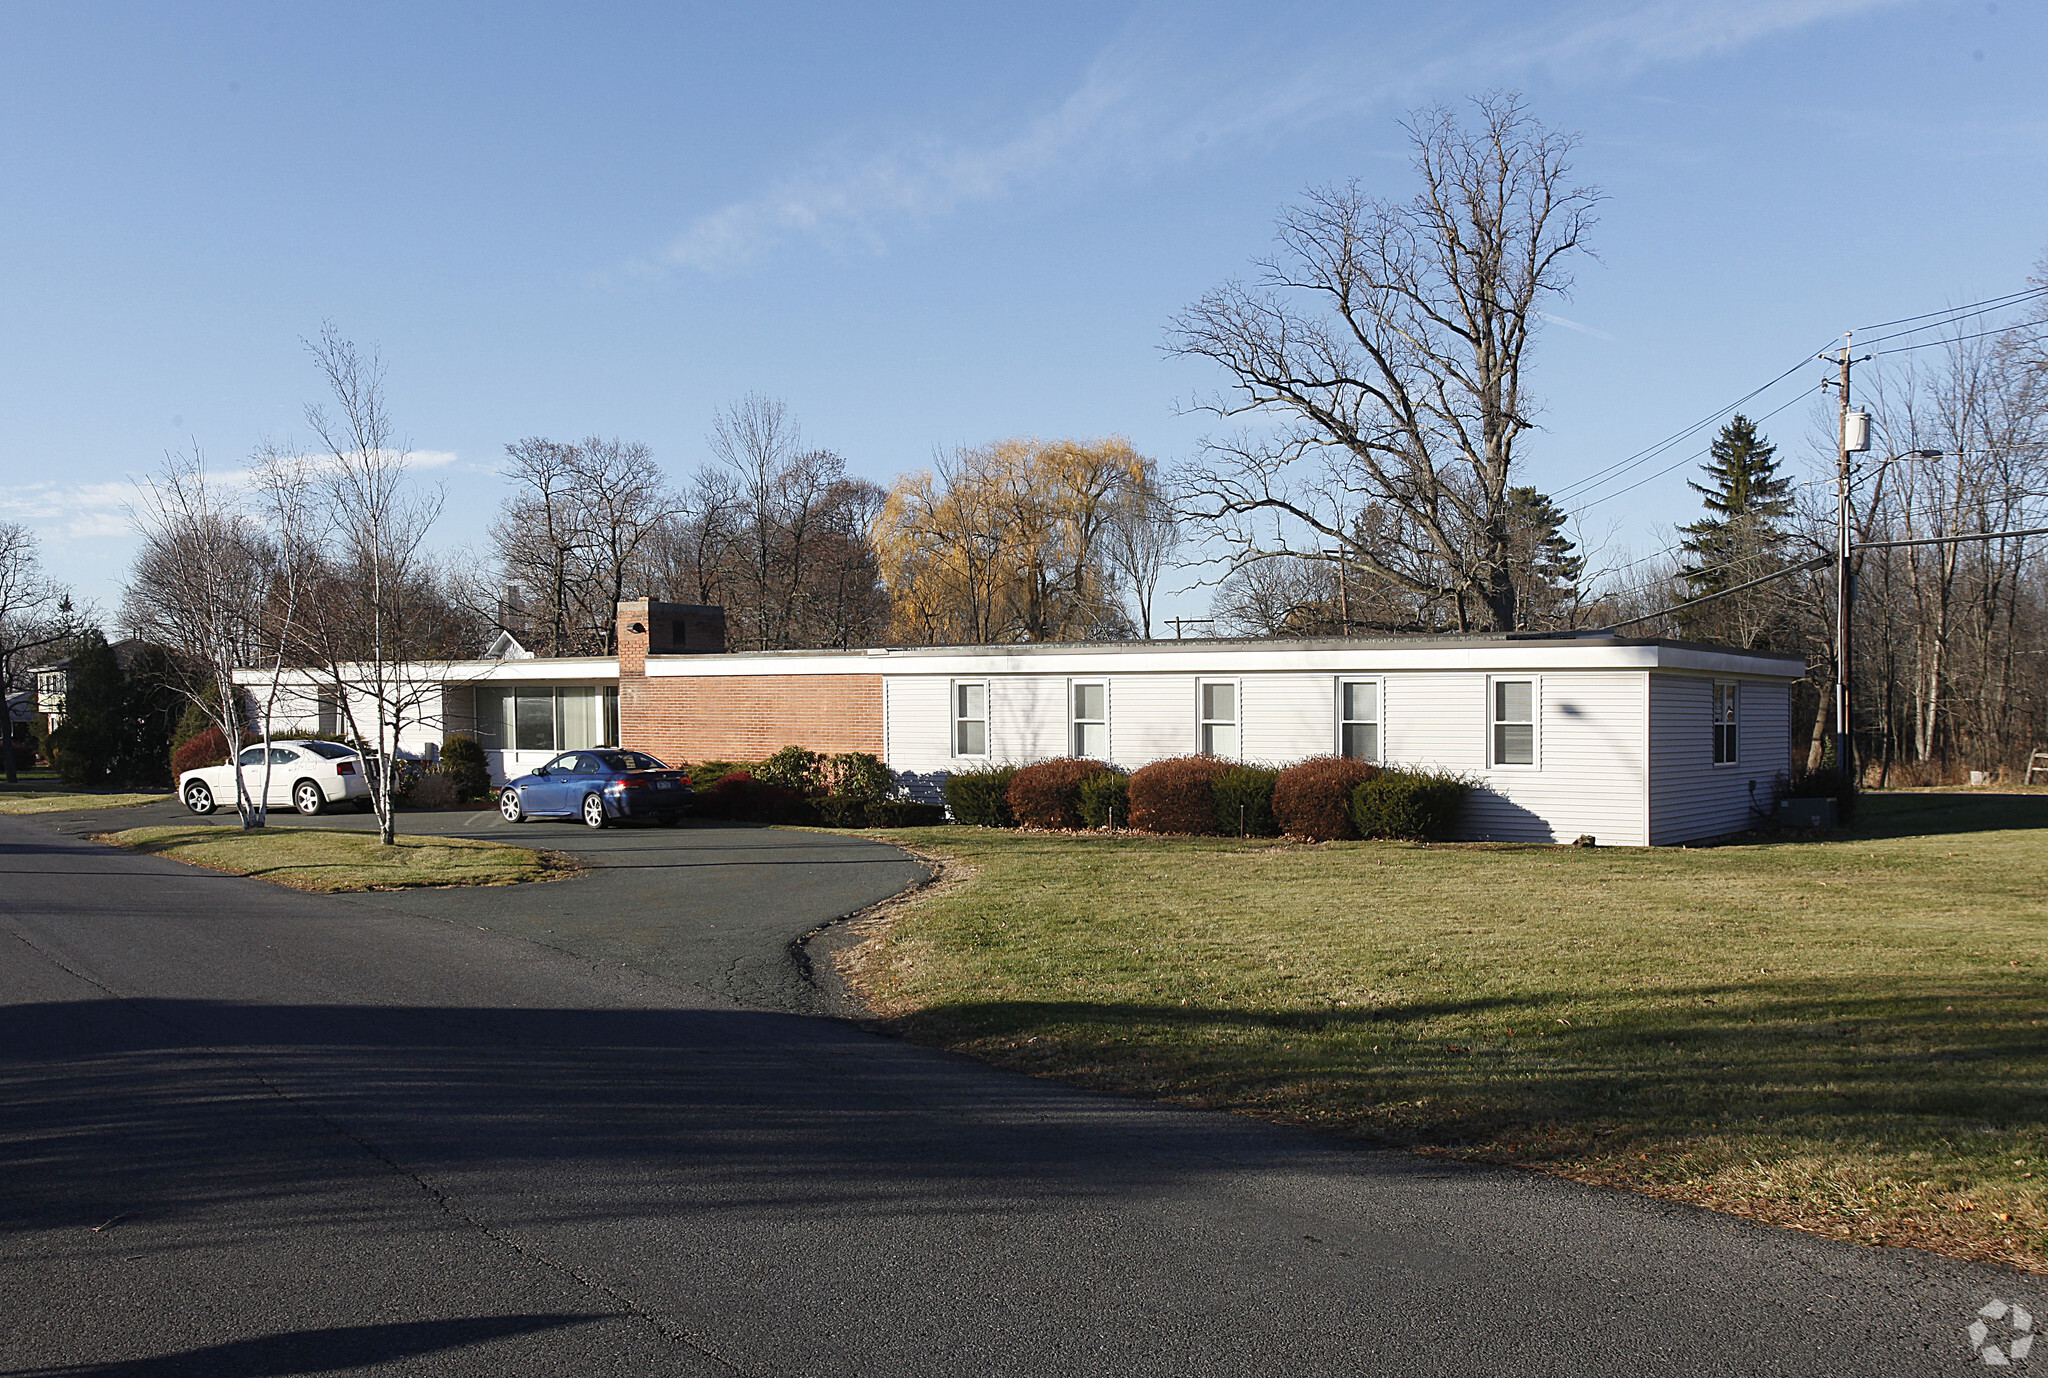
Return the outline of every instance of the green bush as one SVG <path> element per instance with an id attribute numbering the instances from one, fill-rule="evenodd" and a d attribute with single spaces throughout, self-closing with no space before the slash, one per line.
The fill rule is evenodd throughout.
<path id="1" fill-rule="evenodd" d="M 1018 826 L 1048 829 L 1075 829 L 1084 825 L 1078 806 L 1079 790 L 1083 782 L 1108 771 L 1108 766 L 1100 761 L 1083 758 L 1056 758 L 1027 765 L 1016 771 L 1005 791 L 1010 813 Z"/>
<path id="2" fill-rule="evenodd" d="M 457 802 L 470 802 L 483 799 L 490 794 L 492 788 L 487 753 L 478 741 L 469 736 L 455 736 L 445 740 L 442 745 L 438 770 L 449 782 Z"/>
<path id="3" fill-rule="evenodd" d="M 944 787 L 947 807 L 954 822 L 975 826 L 1014 828 L 1016 823 L 1007 799 L 1008 788 L 1017 771 L 1013 766 L 993 766 L 949 774 Z"/>
<path id="4" fill-rule="evenodd" d="M 879 800 L 888 798 L 896 788 L 895 774 L 872 753 L 851 752 L 831 756 L 826 764 L 825 773 L 832 795 L 861 800 Z"/>
<path id="5" fill-rule="evenodd" d="M 812 801 L 820 825 L 835 828 L 853 828 L 866 826 L 866 814 L 870 800 L 839 794 L 829 794 Z"/>
<path id="6" fill-rule="evenodd" d="M 711 760 L 692 766 L 677 767 L 688 775 L 693 789 L 699 795 L 706 793 L 722 780 L 736 772 L 745 773 L 752 779 L 752 767 L 745 763 L 729 761 Z"/>
<path id="7" fill-rule="evenodd" d="M 792 745 L 781 748 L 752 771 L 753 777 L 766 785 L 791 791 L 802 797 L 825 793 L 824 766 L 825 758 L 822 754 L 800 746 Z"/>
<path id="8" fill-rule="evenodd" d="M 1451 773 L 1396 770 L 1386 770 L 1355 787 L 1351 807 L 1354 825 L 1362 838 L 1415 839 L 1441 838 L 1456 827 L 1472 787 L 1469 780 Z"/>
<path id="9" fill-rule="evenodd" d="M 1252 765 L 1237 765 L 1216 775 L 1211 783 L 1218 828 L 1224 835 L 1275 836 L 1280 833 L 1273 814 L 1274 793 L 1279 772 L 1274 769 Z"/>
<path id="10" fill-rule="evenodd" d="M 1288 836 L 1312 842 L 1355 838 L 1359 835 L 1351 813 L 1352 798 L 1359 785 L 1379 774 L 1378 767 L 1365 761 L 1336 755 L 1308 758 L 1280 772 L 1273 795 L 1273 810 L 1278 827 Z"/>
<path id="11" fill-rule="evenodd" d="M 939 804 L 910 800 L 881 800 L 868 800 L 865 805 L 865 821 L 867 826 L 877 828 L 937 826 L 945 822 L 945 808 Z"/>
<path id="12" fill-rule="evenodd" d="M 1083 824 L 1090 828 L 1128 828 L 1130 823 L 1129 774 L 1110 768 L 1081 782 L 1077 794 L 1077 809 Z"/>
<path id="13" fill-rule="evenodd" d="M 1234 768 L 1236 764 L 1218 757 L 1199 755 L 1164 759 L 1142 767 L 1129 778 L 1130 826 L 1141 831 L 1171 834 L 1216 834 L 1218 825 L 1214 780 Z"/>

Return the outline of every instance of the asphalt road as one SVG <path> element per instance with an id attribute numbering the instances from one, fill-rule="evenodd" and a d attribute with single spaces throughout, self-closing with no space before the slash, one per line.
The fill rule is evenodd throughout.
<path id="1" fill-rule="evenodd" d="M 1972 1362 L 1963 1328 L 1994 1295 L 2048 1317 L 2041 1281 L 1902 1251 L 1854 1247 L 1530 1174 L 1375 1152 L 1244 1120 L 1089 1095 L 889 1041 L 816 1009 L 789 951 L 792 939 L 914 877 L 916 868 L 874 843 L 762 830 L 576 832 L 540 824 L 514 836 L 592 851 L 593 873 L 553 885 L 407 896 L 314 897 L 108 849 L 66 834 L 105 822 L 0 820 L 0 1375 L 547 1374 L 1178 1375 L 1931 1374 Z"/>

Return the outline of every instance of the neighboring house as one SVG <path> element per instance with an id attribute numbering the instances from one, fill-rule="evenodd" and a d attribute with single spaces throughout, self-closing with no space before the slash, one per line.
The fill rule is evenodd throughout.
<path id="1" fill-rule="evenodd" d="M 1127 768 L 1193 752 L 1280 764 L 1324 753 L 1458 771 L 1476 782 L 1463 830 L 1470 838 L 1549 842 L 1590 834 L 1605 844 L 1669 844 L 1724 834 L 1752 824 L 1790 760 L 1790 686 L 1805 673 L 1799 659 L 1714 645 L 1610 636 L 1484 635 L 1382 640 L 1192 641 L 726 653 L 714 610 L 640 601 L 620 604 L 618 657 L 480 661 L 420 668 L 436 682 L 405 743 L 421 749 L 450 732 L 473 732 L 489 750 L 498 779 L 522 773 L 556 751 L 613 742 L 674 762 L 761 759 L 783 745 L 872 753 L 928 788 L 952 771 L 1066 755 L 1090 755 Z M 304 680 L 301 709 L 317 712 L 316 692 Z"/>
<path id="2" fill-rule="evenodd" d="M 67 690 L 70 661 L 69 657 L 29 669 L 35 688 L 35 711 L 46 715 L 51 730 L 61 724 Z M 124 672 L 130 669 L 135 659 L 150 643 L 140 638 L 127 638 L 110 645 L 117 664 Z"/>

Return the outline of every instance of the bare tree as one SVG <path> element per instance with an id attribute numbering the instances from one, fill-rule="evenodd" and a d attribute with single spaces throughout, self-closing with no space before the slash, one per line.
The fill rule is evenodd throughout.
<path id="1" fill-rule="evenodd" d="M 1121 484 L 1113 506 L 1106 544 L 1106 557 L 1120 575 L 1134 602 L 1135 620 L 1144 639 L 1152 639 L 1153 605 L 1164 571 L 1181 544 L 1182 534 L 1172 505 L 1158 481 L 1156 472 L 1148 467 L 1142 479 Z"/>
<path id="2" fill-rule="evenodd" d="M 1417 113 L 1408 125 L 1421 190 L 1407 202 L 1376 198 L 1356 182 L 1317 191 L 1281 216 L 1278 254 L 1262 262 L 1256 284 L 1228 283 L 1175 320 L 1168 347 L 1177 354 L 1212 359 L 1231 376 L 1230 390 L 1206 407 L 1222 418 L 1258 416 L 1280 424 L 1209 444 L 1204 457 L 1181 473 L 1179 506 L 1225 544 L 1235 565 L 1277 554 L 1341 562 L 1411 594 L 1451 604 L 1459 628 L 1517 626 L 1510 488 L 1519 437 L 1534 424 L 1522 373 L 1544 304 L 1570 289 L 1569 261 L 1583 250 L 1598 192 L 1568 183 L 1573 137 L 1547 129 L 1511 94 L 1477 99 L 1478 128 L 1466 129 L 1442 106 Z M 1375 526 L 1361 521 L 1376 510 L 1392 515 Z"/>
<path id="3" fill-rule="evenodd" d="M 384 367 L 374 352 L 366 356 L 329 324 L 308 347 L 332 397 L 333 410 L 317 404 L 306 407 L 306 421 L 323 446 L 316 497 L 326 516 L 322 587 L 310 603 L 300 642 L 307 661 L 329 680 L 350 735 L 369 745 L 374 767 L 371 797 L 384 844 L 394 843 L 403 728 L 439 711 L 453 668 L 447 664 L 448 607 L 425 542 L 445 500 L 440 489 L 421 489 L 410 480 L 409 449 L 398 439 L 384 402 Z"/>
<path id="4" fill-rule="evenodd" d="M 571 639 L 568 610 L 571 557 L 582 544 L 573 495 L 572 447 L 536 437 L 506 445 L 507 463 L 502 473 L 517 486 L 514 496 L 507 499 L 490 535 L 505 579 L 539 602 L 527 610 L 534 625 L 547 627 L 546 644 L 532 648 L 551 656 L 567 655 Z"/>
<path id="5" fill-rule="evenodd" d="M 505 580 L 531 593 L 538 604 L 531 615 L 549 630 L 543 650 L 547 655 L 610 654 L 616 650 L 615 610 L 619 599 L 646 581 L 659 536 L 675 515 L 676 504 L 648 446 L 635 442 L 594 437 L 570 445 L 533 437 L 507 446 L 506 476 L 520 486 L 491 532 Z"/>
<path id="6" fill-rule="evenodd" d="M 265 628 L 273 610 L 272 585 L 277 565 L 276 550 L 259 524 L 208 473 L 202 453 L 168 455 L 158 473 L 139 482 L 139 501 L 130 511 L 141 540 L 126 590 L 123 620 L 132 633 L 171 649 L 177 690 L 223 735 L 231 761 L 237 757 L 250 724 L 236 674 L 264 662 L 266 650 L 286 640 L 284 627 Z M 245 830 L 265 825 L 267 790 L 251 791 L 243 771 L 236 771 L 236 809 Z M 260 728 L 268 741 L 268 713 Z"/>
<path id="7" fill-rule="evenodd" d="M 30 687 L 26 674 L 31 660 L 78 633 L 84 623 L 74 610 L 67 591 L 43 575 L 37 539 L 28 528 L 12 523 L 0 523 L 0 735 L 0 768 L 10 784 L 17 778 L 13 719 L 5 700 L 19 689 Z"/>

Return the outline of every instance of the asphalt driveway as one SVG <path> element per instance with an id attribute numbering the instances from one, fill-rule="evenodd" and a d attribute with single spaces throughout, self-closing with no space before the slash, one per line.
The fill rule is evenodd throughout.
<path id="1" fill-rule="evenodd" d="M 917 876 L 915 865 L 872 842 L 769 830 L 517 831 L 519 840 L 586 850 L 597 866 L 575 881 L 497 890 L 319 898 L 112 850 L 67 835 L 148 821 L 127 810 L 107 819 L 0 820 L 0 1374 L 241 1375 L 360 1371 L 448 1374 L 1927 1374 L 1974 1361 L 1963 1328 L 1993 1296 L 2048 1316 L 2041 1281 L 1903 1251 L 1854 1247 L 1530 1174 L 1375 1152 L 1244 1120 L 1090 1095 L 896 1043 L 818 1013 L 789 950 L 800 934 Z M 484 819 L 446 822 L 495 836 Z"/>

